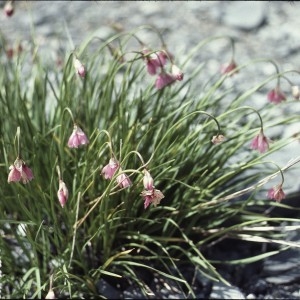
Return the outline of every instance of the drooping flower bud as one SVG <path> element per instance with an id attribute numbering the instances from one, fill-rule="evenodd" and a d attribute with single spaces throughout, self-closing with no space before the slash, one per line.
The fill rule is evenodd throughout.
<path id="1" fill-rule="evenodd" d="M 56 299 L 55 293 L 54 293 L 53 289 L 49 289 L 49 290 L 46 296 L 45 295 L 45 299 Z"/>
<path id="2" fill-rule="evenodd" d="M 81 77 L 85 77 L 86 71 L 84 66 L 78 58 L 74 57 L 73 64 L 77 74 Z"/>
<path id="3" fill-rule="evenodd" d="M 58 199 L 62 208 L 64 207 L 68 199 L 69 195 L 69 193 L 66 185 L 60 178 L 59 181 L 59 188 L 57 193 Z"/>
<path id="4" fill-rule="evenodd" d="M 231 76 L 235 74 L 238 73 L 237 66 L 237 65 L 233 59 L 227 64 L 225 64 L 221 66 L 221 73 L 224 74 L 229 74 L 227 75 Z"/>
<path id="5" fill-rule="evenodd" d="M 154 181 L 152 177 L 149 172 L 145 169 L 144 172 L 143 182 L 144 186 L 145 189 L 150 191 L 154 189 Z"/>
<path id="6" fill-rule="evenodd" d="M 184 75 L 182 71 L 178 68 L 179 67 L 173 64 L 171 68 L 171 72 L 174 78 L 179 81 L 183 80 Z"/>
<path id="7" fill-rule="evenodd" d="M 299 86 L 292 86 L 292 94 L 295 100 L 299 100 L 300 98 L 300 90 Z"/>
<path id="8" fill-rule="evenodd" d="M 56 299 L 56 297 L 52 287 L 53 283 L 53 273 L 50 277 L 50 285 L 49 290 L 46 296 L 45 295 L 45 299 Z"/>
<path id="9" fill-rule="evenodd" d="M 213 136 L 212 140 L 211 141 L 212 143 L 216 145 L 217 144 L 218 144 L 222 143 L 225 139 L 224 135 L 218 134 L 217 136 Z"/>
<path id="10" fill-rule="evenodd" d="M 4 6 L 4 13 L 7 14 L 5 15 L 9 17 L 13 15 L 14 11 L 14 6 L 13 1 L 6 1 L 5 5 Z"/>

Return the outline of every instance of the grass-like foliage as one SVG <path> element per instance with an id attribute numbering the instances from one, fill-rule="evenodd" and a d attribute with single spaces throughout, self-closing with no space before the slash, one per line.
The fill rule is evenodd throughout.
<path id="1" fill-rule="evenodd" d="M 294 97 L 284 95 L 279 85 L 282 81 L 291 83 L 287 76 L 294 71 L 280 71 L 276 63 L 269 59 L 256 59 L 237 66 L 234 54 L 235 41 L 228 37 L 213 37 L 200 42 L 185 55 L 172 53 L 172 45 L 166 45 L 158 29 L 144 26 L 133 31 L 117 33 L 106 40 L 92 36 L 74 49 L 66 52 L 61 64 L 44 59 L 33 38 L 32 43 L 12 55 L 4 51 L 8 47 L 2 35 L 0 86 L 1 190 L 0 215 L 1 229 L 2 297 L 44 298 L 49 290 L 59 297 L 99 297 L 98 283 L 101 278 L 113 283 L 121 279 L 138 286 L 146 296 L 151 294 L 144 275 L 156 273 L 176 281 L 187 297 L 195 297 L 191 281 L 182 272 L 183 266 L 192 265 L 196 271 L 211 279 L 226 282 L 215 268 L 217 263 L 206 258 L 205 249 L 218 246 L 218 240 L 227 237 L 279 245 L 277 249 L 230 263 L 250 263 L 296 245 L 287 241 L 284 234 L 274 239 L 274 232 L 284 224 L 288 227 L 298 220 L 270 215 L 270 208 L 278 206 L 292 208 L 280 201 L 285 197 L 283 180 L 285 173 L 298 162 L 288 157 L 284 166 L 270 160 L 267 155 L 285 150 L 285 146 L 298 138 L 272 134 L 272 128 L 282 128 L 299 120 L 296 114 L 278 114 L 278 110 L 296 105 L 297 91 L 293 87 Z M 199 54 L 210 43 L 227 42 L 224 52 L 233 54 L 229 66 L 211 76 L 207 71 L 205 61 L 199 60 Z M 275 65 L 274 74 L 256 79 L 256 83 L 244 91 L 235 92 L 234 80 L 249 68 L 269 63 Z M 249 100 L 270 84 L 276 87 L 259 107 L 249 105 Z M 156 45 L 149 45 L 143 39 L 144 33 L 153 35 Z M 265 193 L 256 193 L 270 187 L 268 200 Z M 273 230 L 257 230 L 271 225 Z"/>

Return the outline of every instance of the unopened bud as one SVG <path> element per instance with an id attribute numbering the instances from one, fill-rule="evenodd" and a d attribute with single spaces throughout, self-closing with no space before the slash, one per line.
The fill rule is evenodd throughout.
<path id="1" fill-rule="evenodd" d="M 300 90 L 299 86 L 292 86 L 292 94 L 295 100 L 299 100 L 300 98 Z"/>
<path id="2" fill-rule="evenodd" d="M 86 74 L 85 68 L 84 66 L 78 58 L 74 58 L 73 64 L 77 74 L 81 77 L 85 77 L 85 72 Z"/>
<path id="3" fill-rule="evenodd" d="M 50 288 L 46 296 L 45 295 L 45 299 L 56 299 L 55 293 L 54 293 L 53 289 Z"/>
<path id="4" fill-rule="evenodd" d="M 6 15 L 7 16 L 9 17 L 13 15 L 14 11 L 14 8 L 13 1 L 7 1 L 4 6 L 4 11 Z"/>
<path id="5" fill-rule="evenodd" d="M 210 141 L 214 144 L 218 144 L 222 143 L 225 139 L 226 138 L 222 135 L 220 134 L 216 136 L 213 136 L 212 140 Z"/>

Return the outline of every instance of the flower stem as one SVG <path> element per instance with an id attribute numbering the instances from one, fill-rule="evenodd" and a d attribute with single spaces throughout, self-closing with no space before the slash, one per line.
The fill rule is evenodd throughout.
<path id="1" fill-rule="evenodd" d="M 250 106 L 243 106 L 236 108 L 221 115 L 224 116 L 228 114 L 239 110 L 246 109 L 250 109 L 255 112 L 258 116 L 260 121 L 260 126 L 263 131 L 263 122 L 262 118 L 260 114 L 257 110 Z"/>
<path id="2" fill-rule="evenodd" d="M 75 124 L 75 121 L 72 113 L 69 107 L 66 107 L 63 112 L 64 113 L 66 111 L 70 114 L 73 124 Z"/>
<path id="3" fill-rule="evenodd" d="M 16 134 L 17 146 L 17 157 L 20 158 L 20 128 L 18 125 Z"/>
<path id="4" fill-rule="evenodd" d="M 200 111 L 195 111 L 186 115 L 170 127 L 164 135 L 158 144 L 155 148 L 151 156 L 148 161 L 144 164 L 146 165 L 151 161 L 160 145 L 163 141 L 168 135 L 171 130 L 176 127 L 184 120 L 196 114 L 205 114 L 212 118 L 216 123 L 218 128 L 218 136 L 220 133 L 220 127 L 219 123 L 215 117 L 208 113 L 204 111 L 198 110 Z"/>

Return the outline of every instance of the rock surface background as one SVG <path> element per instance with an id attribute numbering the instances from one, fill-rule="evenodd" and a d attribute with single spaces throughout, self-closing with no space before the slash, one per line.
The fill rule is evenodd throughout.
<path id="1" fill-rule="evenodd" d="M 300 70 L 300 3 L 284 1 L 139 1 L 15 1 L 16 8 L 12 17 L 7 17 L 4 13 L 0 14 L 0 29 L 9 44 L 13 45 L 19 41 L 23 43 L 30 40 L 33 28 L 39 49 L 45 52 L 45 57 L 52 57 L 54 52 L 67 50 L 71 51 L 92 33 L 104 39 L 113 32 L 112 23 L 128 30 L 147 24 L 154 25 L 162 31 L 167 45 L 180 59 L 180 53 L 187 53 L 189 49 L 205 38 L 212 36 L 227 35 L 236 39 L 236 59 L 239 64 L 254 58 L 269 58 L 275 60 L 282 69 L 291 69 Z M 261 265 L 258 273 L 257 269 L 242 269 L 248 275 L 248 287 L 238 288 L 237 269 L 230 278 L 233 286 L 229 288 L 221 284 L 206 282 L 201 279 L 202 294 L 202 298 L 221 299 L 272 299 L 276 298 L 293 299 L 300 299 L 300 271 L 299 266 L 300 250 L 294 249 L 268 259 Z M 199 52 L 199 61 L 209 60 L 208 66 L 213 73 L 220 64 L 230 59 L 230 50 L 223 45 L 212 44 Z M 267 64 L 249 70 L 248 74 L 241 74 L 232 81 L 241 90 L 245 88 L 259 75 L 271 75 L 274 71 L 273 67 Z M 282 153 L 273 158 L 281 165 L 285 165 L 289 159 L 300 155 L 299 142 L 293 144 Z M 292 180 L 286 179 L 289 192 L 299 191 L 300 182 L 295 182 L 294 178 L 300 178 L 299 168 L 295 167 L 289 174 Z M 102 283 L 100 292 L 114 297 L 118 295 L 112 286 Z M 258 105 L 262 101 L 266 101 L 267 90 L 263 90 L 251 100 Z M 288 135 L 299 133 L 299 123 L 292 127 L 287 126 L 281 134 Z M 139 297 L 135 290 L 129 288 L 122 294 L 126 298 Z M 164 295 L 158 294 L 166 299 L 181 296 L 167 291 Z M 291 236 L 291 240 L 299 243 L 299 228 Z M 300 75 L 292 78 L 295 84 L 300 84 Z M 150 44 L 155 42 L 145 33 L 144 40 L 149 40 Z M 300 112 L 300 105 L 293 105 L 292 110 Z M 5 1 L 0 1 L 1 8 Z M 283 88 L 289 88 L 286 84 Z M 221 252 L 218 258 L 222 258 Z"/>

